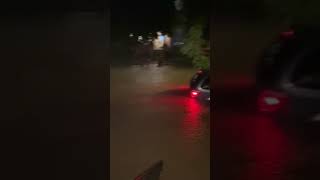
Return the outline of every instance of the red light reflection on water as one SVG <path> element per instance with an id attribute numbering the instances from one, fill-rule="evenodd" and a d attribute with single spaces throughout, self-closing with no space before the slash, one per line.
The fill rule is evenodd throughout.
<path id="1" fill-rule="evenodd" d="M 206 111 L 204 106 L 196 99 L 190 97 L 190 89 L 185 86 L 180 86 L 168 91 L 164 94 L 160 95 L 153 99 L 153 105 L 169 108 L 167 110 L 171 112 L 177 113 L 177 117 L 182 117 L 176 120 L 181 123 L 181 129 L 182 135 L 186 141 L 190 142 L 191 141 L 196 141 L 203 137 L 205 130 L 204 122 L 202 119 L 202 112 Z"/>
<path id="2" fill-rule="evenodd" d="M 271 180 L 287 179 L 285 177 L 292 167 L 297 151 L 297 147 L 293 139 L 288 135 L 284 129 L 280 127 L 276 120 L 264 116 L 241 113 L 222 114 L 216 113 L 215 117 L 219 120 L 215 122 L 215 137 L 216 141 L 214 149 L 217 149 L 218 162 L 219 164 L 224 163 L 229 164 L 225 167 L 221 167 L 228 170 L 222 176 L 227 176 L 231 175 L 240 180 Z M 234 174 L 228 169 L 235 170 Z"/>
<path id="3" fill-rule="evenodd" d="M 237 79 L 236 77 L 232 83 L 224 83 L 215 95 L 219 99 L 215 101 L 214 117 L 214 139 L 211 143 L 216 154 L 214 163 L 217 170 L 216 174 L 223 177 L 219 179 L 259 180 L 277 180 L 288 179 L 288 175 L 294 166 L 298 152 L 298 148 L 295 138 L 290 135 L 287 130 L 280 126 L 279 122 L 282 119 L 275 119 L 258 114 L 255 114 L 254 108 L 251 103 L 257 103 L 250 100 L 257 98 L 252 96 L 251 85 L 243 83 L 235 83 Z M 225 86 L 231 84 L 233 86 Z M 249 101 L 244 101 L 249 98 Z"/>
<path id="4" fill-rule="evenodd" d="M 252 180 L 257 179 L 263 180 L 266 179 L 271 179 L 275 180 L 279 179 L 283 179 L 287 173 L 290 163 L 294 156 L 295 148 L 291 140 L 281 127 L 271 118 L 260 116 L 255 116 L 250 122 L 254 124 L 251 127 L 250 133 L 246 134 L 249 136 L 244 137 L 247 145 L 247 150 L 250 155 L 252 159 L 253 163 L 247 167 L 246 179 Z"/>
<path id="5" fill-rule="evenodd" d="M 190 141 L 195 141 L 202 137 L 204 130 L 203 122 L 201 119 L 201 117 L 203 109 L 197 100 L 193 99 L 189 99 L 186 101 L 185 108 L 185 116 L 182 122 L 182 126 L 183 134 L 189 142 Z"/>

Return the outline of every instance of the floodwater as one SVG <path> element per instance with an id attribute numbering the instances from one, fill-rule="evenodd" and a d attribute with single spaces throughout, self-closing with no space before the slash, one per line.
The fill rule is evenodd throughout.
<path id="1" fill-rule="evenodd" d="M 189 180 L 193 180 L 197 179 L 206 180 L 210 180 L 210 112 L 209 104 L 200 102 L 188 96 L 188 83 L 195 70 L 190 68 L 180 68 L 169 66 L 157 67 L 154 63 L 146 66 L 111 67 L 110 78 L 111 118 L 110 118 L 111 178 L 113 180 L 128 180 L 133 179 L 140 173 L 156 162 L 162 159 L 164 167 L 161 175 L 161 179 L 166 180 L 174 180 L 178 179 Z"/>

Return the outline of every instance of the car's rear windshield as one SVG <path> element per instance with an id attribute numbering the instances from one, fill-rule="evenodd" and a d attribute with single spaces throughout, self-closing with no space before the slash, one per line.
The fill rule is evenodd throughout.
<path id="1" fill-rule="evenodd" d="M 259 80 L 266 84 L 274 82 L 280 75 L 282 73 L 282 69 L 286 67 L 288 63 L 294 56 L 298 50 L 300 45 L 299 44 L 297 40 L 293 39 L 289 39 L 287 40 L 278 40 L 274 42 L 268 47 L 265 50 L 258 65 L 257 70 Z"/>
<path id="2" fill-rule="evenodd" d="M 314 50 L 309 52 L 305 57 L 301 59 L 295 67 L 295 69 L 291 78 L 291 81 L 297 86 L 302 88 L 313 89 L 320 89 L 320 67 L 318 66 L 320 57 L 320 53 L 319 50 Z"/>
<path id="3" fill-rule="evenodd" d="M 280 39 L 276 41 L 275 41 L 268 47 L 266 49 L 263 56 L 265 61 L 268 61 L 269 64 L 275 64 L 278 62 L 279 58 L 286 58 L 294 54 L 295 51 L 292 51 L 298 49 L 300 44 L 298 39 Z"/>

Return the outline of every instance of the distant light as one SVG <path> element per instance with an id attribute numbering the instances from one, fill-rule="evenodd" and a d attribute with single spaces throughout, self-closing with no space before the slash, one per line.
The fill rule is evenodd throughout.
<path id="1" fill-rule="evenodd" d="M 131 34 L 130 32 L 129 37 L 133 37 L 134 36 L 132 32 Z"/>
<path id="2" fill-rule="evenodd" d="M 184 45 L 184 42 L 176 42 L 175 41 L 174 46 Z"/>
<path id="3" fill-rule="evenodd" d="M 181 11 L 183 9 L 183 5 L 184 5 L 182 0 L 175 0 L 174 3 L 175 7 L 177 11 Z"/>

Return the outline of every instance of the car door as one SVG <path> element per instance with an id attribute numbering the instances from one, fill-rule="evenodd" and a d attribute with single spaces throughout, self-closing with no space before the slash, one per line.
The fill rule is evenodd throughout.
<path id="1" fill-rule="evenodd" d="M 320 68 L 319 64 L 320 58 L 320 54 L 319 49 L 308 49 L 301 54 L 294 62 L 289 69 L 284 86 L 288 94 L 288 106 L 290 106 L 290 110 L 291 116 L 304 120 L 311 121 L 320 121 Z"/>
<path id="2" fill-rule="evenodd" d="M 210 100 L 210 81 L 209 76 L 206 76 L 203 80 L 201 84 L 200 85 L 199 89 L 201 92 L 201 96 L 203 99 L 211 101 Z"/>

